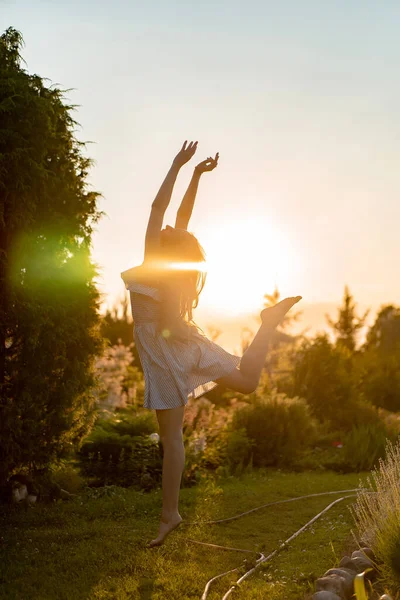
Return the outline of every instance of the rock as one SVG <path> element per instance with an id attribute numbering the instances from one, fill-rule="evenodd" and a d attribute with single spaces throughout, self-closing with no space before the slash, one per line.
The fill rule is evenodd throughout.
<path id="1" fill-rule="evenodd" d="M 375 554 L 373 550 L 371 548 L 367 547 L 362 547 L 361 550 L 361 552 L 365 554 L 371 561 L 375 562 L 376 560 Z"/>
<path id="2" fill-rule="evenodd" d="M 342 576 L 338 575 L 330 575 L 317 579 L 316 584 L 316 591 L 327 591 L 337 595 L 342 599 L 346 598 L 345 589 L 346 591 L 346 581 Z"/>
<path id="3" fill-rule="evenodd" d="M 340 562 L 339 564 L 339 568 L 351 569 L 352 570 L 357 574 L 359 571 L 357 567 L 352 561 L 352 559 L 348 556 L 344 556 Z"/>
<path id="4" fill-rule="evenodd" d="M 345 568 L 333 568 L 328 571 L 324 574 L 324 578 L 332 575 L 336 575 L 341 577 L 344 581 L 344 593 L 346 598 L 351 598 L 354 592 L 354 580 L 357 574 L 354 570 Z"/>
<path id="5" fill-rule="evenodd" d="M 365 563 L 362 559 L 356 558 L 354 559 L 353 559 L 358 569 L 358 572 L 361 573 L 366 572 L 365 577 L 371 580 L 375 579 L 377 575 L 377 570 L 372 567 L 368 564 Z"/>
<path id="6" fill-rule="evenodd" d="M 313 600 L 342 600 L 339 598 L 341 597 L 336 594 L 328 591 L 323 590 L 317 592 L 313 594 L 312 599 Z"/>
<path id="7" fill-rule="evenodd" d="M 376 569 L 371 559 L 366 556 L 362 551 L 353 551 L 351 559 L 356 566 L 359 572 L 363 572 L 367 569 L 372 569 L 374 570 L 366 574 L 367 577 L 372 578 L 376 573 Z"/>
<path id="8" fill-rule="evenodd" d="M 365 562 L 369 563 L 372 568 L 374 566 L 372 561 L 364 552 L 360 550 L 357 550 L 353 552 L 351 557 L 352 559 L 359 558 L 363 559 Z"/>

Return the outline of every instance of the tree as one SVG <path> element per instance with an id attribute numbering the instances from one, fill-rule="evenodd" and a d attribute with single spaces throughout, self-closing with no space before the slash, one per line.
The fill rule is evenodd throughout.
<path id="1" fill-rule="evenodd" d="M 369 313 L 368 309 L 362 317 L 357 317 L 355 313 L 356 305 L 350 292 L 348 286 L 345 286 L 343 301 L 342 306 L 338 308 L 338 318 L 335 323 L 327 314 L 326 318 L 329 325 L 333 330 L 336 337 L 336 344 L 341 347 L 347 349 L 351 354 L 355 351 L 357 343 L 357 335 L 360 329 L 364 327 L 366 319 Z"/>
<path id="2" fill-rule="evenodd" d="M 358 365 L 360 373 L 360 388 L 366 399 L 374 405 L 395 412 L 400 411 L 400 309 L 392 305 L 381 307 L 374 324 L 369 329 L 364 346 L 358 360 Z"/>
<path id="3" fill-rule="evenodd" d="M 11 27 L 0 38 L 0 390 L 0 485 L 16 469 L 42 469 L 77 445 L 88 431 L 94 418 L 95 403 L 92 389 L 95 383 L 93 365 L 95 356 L 101 353 L 103 345 L 99 332 L 99 295 L 94 282 L 97 267 L 91 262 L 90 251 L 92 228 L 102 214 L 97 209 L 97 193 L 88 189 L 86 178 L 92 161 L 84 155 L 84 144 L 74 137 L 76 124 L 70 115 L 72 107 L 64 104 L 63 92 L 55 87 L 46 87 L 41 77 L 27 73 L 21 66 L 22 35 Z"/>
<path id="4" fill-rule="evenodd" d="M 349 425 L 347 413 L 352 400 L 352 380 L 347 367 L 348 357 L 342 350 L 333 346 L 329 340 L 326 334 L 319 334 L 311 341 L 304 341 L 296 355 L 291 394 L 306 399 L 315 417 L 322 422 L 330 422 L 334 427 L 345 428 Z"/>
<path id="5" fill-rule="evenodd" d="M 369 330 L 364 348 L 366 350 L 374 350 L 378 351 L 382 354 L 391 353 L 397 350 L 400 350 L 400 309 L 392 305 L 388 305 L 381 308 L 380 312 L 378 314 L 375 322 Z"/>

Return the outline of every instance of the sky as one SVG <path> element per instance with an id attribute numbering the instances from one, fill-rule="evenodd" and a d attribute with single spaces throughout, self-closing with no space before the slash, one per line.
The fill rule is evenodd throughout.
<path id="1" fill-rule="evenodd" d="M 362 307 L 400 301 L 399 253 L 400 189 L 398 170 L 400 155 L 400 46 L 398 42 L 400 3 L 394 1 L 346 0 L 219 1 L 89 0 L 62 2 L 31 0 L 0 0 L 0 21 L 2 32 L 10 25 L 21 31 L 25 42 L 23 54 L 28 69 L 68 90 L 66 99 L 77 107 L 74 116 L 81 125 L 77 137 L 88 142 L 87 153 L 95 160 L 89 183 L 103 194 L 98 208 L 106 212 L 93 238 L 93 258 L 102 270 L 99 286 L 108 305 L 125 292 L 120 272 L 142 262 L 144 238 L 151 203 L 174 157 L 185 139 L 199 141 L 196 157 L 181 170 L 165 222 L 173 226 L 176 211 L 196 163 L 219 150 L 219 168 L 203 176 L 190 227 L 205 248 L 208 259 L 208 280 L 200 304 L 204 312 L 234 316 L 262 305 L 262 295 L 278 285 L 282 295 L 302 295 L 306 304 L 339 303 L 346 283 Z"/>

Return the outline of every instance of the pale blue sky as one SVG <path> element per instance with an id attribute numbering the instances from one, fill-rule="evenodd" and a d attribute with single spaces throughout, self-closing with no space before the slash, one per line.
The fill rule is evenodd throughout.
<path id="1" fill-rule="evenodd" d="M 284 294 L 302 294 L 306 302 L 340 301 L 345 283 L 349 284 L 357 300 L 366 305 L 400 301 L 399 237 L 400 81 L 398 75 L 400 68 L 400 3 L 393 1 L 236 1 L 195 2 L 103 0 L 62 2 L 0 0 L 1 30 L 11 25 L 22 31 L 25 41 L 24 57 L 29 71 L 45 76 L 65 88 L 76 88 L 67 94 L 72 103 L 80 105 L 75 116 L 82 126 L 79 137 L 95 142 L 87 151 L 97 161 L 91 177 L 94 187 L 105 195 L 99 206 L 107 213 L 95 234 L 93 256 L 103 267 L 103 291 L 118 296 L 124 289 L 118 273 L 142 261 L 144 233 L 151 203 L 176 151 L 184 139 L 199 139 L 199 150 L 194 163 L 219 150 L 220 166 L 202 182 L 191 227 L 213 258 L 220 240 L 220 253 L 240 262 L 232 289 L 238 290 L 242 281 L 252 289 L 241 268 L 240 258 L 254 263 L 246 277 L 266 271 L 264 289 L 269 292 L 276 279 Z M 189 179 L 192 166 L 184 167 L 166 221 L 173 225 L 173 213 Z M 263 223 L 270 242 L 267 255 L 262 255 L 263 243 L 251 243 L 262 234 Z M 216 273 L 209 273 L 210 290 L 215 289 Z M 285 260 L 278 260 L 281 240 Z M 251 236 L 252 221 L 260 225 Z M 242 226 L 243 239 L 236 239 Z"/>

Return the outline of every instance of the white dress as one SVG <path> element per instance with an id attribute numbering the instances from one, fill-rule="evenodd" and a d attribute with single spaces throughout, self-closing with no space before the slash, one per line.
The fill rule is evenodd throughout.
<path id="1" fill-rule="evenodd" d="M 159 289 L 143 284 L 137 276 L 137 267 L 121 273 L 126 287 L 130 292 L 132 315 L 134 322 L 134 339 L 140 357 L 145 379 L 145 390 L 144 407 L 150 409 L 168 409 L 184 406 L 190 398 L 196 398 L 216 387 L 215 380 L 230 374 L 240 363 L 240 357 L 231 354 L 210 340 L 193 325 L 188 326 L 188 335 L 186 340 L 179 340 L 173 337 L 165 337 L 159 330 L 160 307 L 161 303 Z"/>

